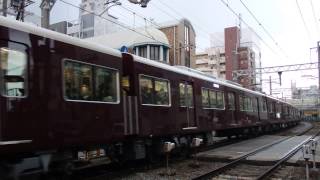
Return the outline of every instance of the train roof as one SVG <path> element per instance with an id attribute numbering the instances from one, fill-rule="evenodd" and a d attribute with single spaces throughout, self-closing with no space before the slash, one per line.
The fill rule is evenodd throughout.
<path id="1" fill-rule="evenodd" d="M 118 57 L 122 57 L 121 52 L 111 48 L 94 43 L 88 42 L 88 41 L 73 37 L 57 32 L 39 27 L 38 27 L 34 25 L 12 19 L 6 17 L 0 16 L 0 25 L 6 27 L 26 32 L 32 34 L 59 41 L 69 44 L 89 49 L 103 53 L 109 54 Z"/>
<path id="2" fill-rule="evenodd" d="M 236 84 L 228 82 L 227 80 L 219 79 L 215 77 L 196 70 L 185 67 L 182 68 L 178 66 L 171 66 L 167 64 L 148 59 L 138 56 L 132 54 L 132 57 L 133 55 L 135 61 L 138 62 L 152 66 L 163 69 L 167 70 L 181 74 L 189 76 L 208 81 L 221 85 L 229 87 L 260 96 L 267 97 L 272 99 L 286 104 L 290 104 L 274 97 L 255 91 L 248 89 L 242 87 Z"/>

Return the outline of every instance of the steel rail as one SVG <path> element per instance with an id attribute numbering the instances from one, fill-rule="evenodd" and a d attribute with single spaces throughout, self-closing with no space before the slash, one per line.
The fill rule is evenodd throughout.
<path id="1" fill-rule="evenodd" d="M 281 159 L 277 161 L 277 163 L 267 170 L 256 179 L 257 180 L 262 180 L 268 178 L 281 164 L 285 162 L 290 158 L 295 155 L 298 151 L 302 149 L 303 145 L 304 145 L 308 144 L 311 140 L 312 139 L 313 139 L 320 134 L 320 131 L 318 131 L 315 135 L 306 142 L 297 147 L 289 153 L 284 157 Z"/>
<path id="2" fill-rule="evenodd" d="M 215 169 L 212 171 L 208 173 L 201 175 L 197 177 L 193 178 L 193 180 L 205 180 L 215 176 L 218 174 L 231 168 L 234 166 L 235 166 L 240 162 L 248 157 L 256 154 L 270 147 L 280 143 L 293 137 L 290 137 L 292 136 L 285 138 L 272 143 L 266 145 L 261 147 L 261 148 L 255 150 L 238 158 L 227 164 Z"/>

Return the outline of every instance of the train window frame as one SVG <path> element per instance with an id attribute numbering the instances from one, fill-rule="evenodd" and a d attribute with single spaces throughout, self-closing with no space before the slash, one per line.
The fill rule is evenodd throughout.
<path id="1" fill-rule="evenodd" d="M 27 97 L 29 92 L 28 91 L 29 83 L 28 85 L 29 73 L 29 67 L 28 69 L 29 62 L 29 58 L 28 53 L 25 49 L 25 51 L 20 50 L 19 48 L 1 47 L 0 48 L 0 54 L 1 56 L 1 51 L 2 49 L 8 52 L 12 51 L 16 52 L 21 53 L 24 55 L 24 71 L 25 69 L 24 77 L 25 75 L 23 83 L 24 95 L 18 96 L 14 96 L 10 95 L 7 93 L 5 93 L 5 84 L 4 77 L 5 75 L 3 71 L 2 65 L 0 64 L 0 76 L 3 77 L 0 81 L 1 89 L 0 87 L 1 94 L 3 97 L 12 98 L 21 98 L 19 99 L 25 98 Z M 24 45 L 22 44 L 17 44 L 20 45 Z M 27 47 L 25 48 L 27 49 Z M 1 63 L 2 63 L 1 61 L 0 62 Z"/>
<path id="2" fill-rule="evenodd" d="M 204 87 L 201 87 L 201 104 L 203 109 L 209 109 L 224 110 L 226 109 L 225 102 L 225 95 L 223 94 L 226 94 L 222 91 L 219 91 L 217 90 Z M 222 94 L 222 96 L 223 108 L 213 107 L 211 107 L 210 96 L 210 91 L 215 93 L 216 97 L 215 99 L 217 103 L 218 102 L 217 95 L 218 92 Z M 208 93 L 208 100 L 209 106 L 207 106 L 207 107 L 203 105 L 203 91 L 207 91 Z M 217 105 L 218 104 L 214 105 L 217 106 Z"/>
<path id="3" fill-rule="evenodd" d="M 121 100 L 120 99 L 120 74 L 119 69 L 117 69 L 101 65 L 85 62 L 68 58 L 64 58 L 63 57 L 61 67 L 62 65 L 62 72 L 61 70 L 62 76 L 62 92 L 64 101 L 75 102 L 90 103 L 109 104 L 120 104 Z M 64 74 L 65 68 L 65 62 L 67 61 L 77 63 L 85 65 L 91 66 L 91 68 L 97 68 L 108 69 L 116 72 L 116 101 L 106 101 L 88 100 L 84 100 L 68 99 L 67 95 L 65 94 L 66 90 L 65 83 L 66 83 Z M 94 84 L 95 86 L 96 77 L 94 77 L 95 72 L 92 72 L 92 85 L 94 88 L 92 89 L 95 89 Z"/>
<path id="4" fill-rule="evenodd" d="M 139 92 L 140 104 L 144 106 L 148 106 L 165 107 L 170 107 L 172 106 L 171 89 L 171 84 L 169 79 L 161 78 L 157 77 L 144 74 L 140 74 L 138 75 L 139 81 L 138 79 L 139 85 L 138 84 L 139 88 Z M 154 94 L 155 83 L 155 79 L 156 81 L 157 79 L 162 81 L 166 81 L 167 82 L 169 103 L 167 105 L 165 104 L 147 104 L 142 102 L 142 91 L 140 81 L 142 76 L 153 79 L 152 84 L 153 91 L 152 94 Z M 154 98 L 153 96 L 152 98 Z"/>

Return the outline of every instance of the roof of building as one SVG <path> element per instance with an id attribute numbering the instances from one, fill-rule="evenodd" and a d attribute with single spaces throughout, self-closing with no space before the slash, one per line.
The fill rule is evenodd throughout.
<path id="1" fill-rule="evenodd" d="M 115 56 L 121 57 L 121 55 L 120 51 L 115 50 L 111 48 L 94 43 L 91 43 L 81 39 L 72 37 L 67 35 L 50 30 L 39 27 L 12 19 L 6 17 L 0 16 L 0 25 L 14 29 L 20 30 L 29 33 L 59 41 L 69 44 L 85 48 L 104 53 L 109 54 Z"/>
<path id="2" fill-rule="evenodd" d="M 190 24 L 191 27 L 194 33 L 196 33 L 192 25 L 191 21 L 185 18 L 183 18 L 179 20 L 174 20 L 161 23 L 157 25 L 158 26 L 156 27 L 160 29 L 167 28 L 179 25 L 179 24 L 184 23 Z"/>
<path id="3" fill-rule="evenodd" d="M 111 47 L 116 49 L 120 49 L 122 46 L 131 47 L 142 45 L 149 44 L 163 45 L 169 47 L 169 42 L 165 34 L 161 31 L 157 29 L 152 27 L 147 27 L 149 28 L 141 28 L 135 29 L 135 33 L 131 30 L 125 30 L 100 36 L 85 39 L 88 41 L 94 42 Z"/>

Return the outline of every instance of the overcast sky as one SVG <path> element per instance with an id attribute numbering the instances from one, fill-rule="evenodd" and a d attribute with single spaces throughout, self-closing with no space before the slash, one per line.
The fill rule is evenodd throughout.
<path id="1" fill-rule="evenodd" d="M 248 23 L 263 40 L 260 40 L 263 67 L 311 62 L 318 61 L 315 48 L 310 55 L 310 48 L 315 47 L 320 38 L 320 0 L 241 0 L 246 5 L 265 28 L 275 41 L 272 40 L 252 17 L 239 0 L 224 0 L 237 14 L 241 13 L 242 19 Z M 222 0 L 151 0 L 147 8 L 142 8 L 137 5 L 128 3 L 127 0 L 120 0 L 124 7 L 132 9 L 137 13 L 160 24 L 166 21 L 171 21 L 177 19 L 186 18 L 190 20 L 194 27 L 197 35 L 196 40 L 197 52 L 202 51 L 210 46 L 210 33 L 219 32 L 223 32 L 224 28 L 237 25 L 239 21 L 237 17 L 222 3 Z M 292 72 L 287 72 L 283 73 L 283 84 L 282 88 L 289 88 L 291 81 L 296 81 L 298 87 L 304 87 L 317 84 L 317 79 L 301 78 L 301 75 L 309 75 L 318 76 L 316 70 L 308 70 L 310 71 Z M 56 4 L 52 10 L 51 15 L 51 22 L 56 22 L 64 20 L 73 20 L 78 18 L 78 9 L 57 0 Z M 133 27 L 133 13 L 118 7 L 112 7 L 109 12 L 120 19 L 119 21 Z M 135 26 L 145 26 L 145 20 L 139 16 L 135 16 Z M 41 14 L 37 3 L 30 8 L 35 12 Z M 80 0 L 64 0 L 75 5 L 79 5 Z M 300 7 L 301 12 L 306 24 L 305 28 L 298 8 L 297 1 Z M 267 82 L 264 82 L 264 89 L 268 92 L 269 87 Z M 248 28 L 246 24 L 242 23 L 242 28 Z M 273 78 L 277 79 L 278 75 L 274 73 Z M 270 76 L 268 74 L 262 78 L 266 79 Z M 273 88 L 280 88 L 275 83 Z M 313 3 L 313 10 L 311 5 Z"/>

